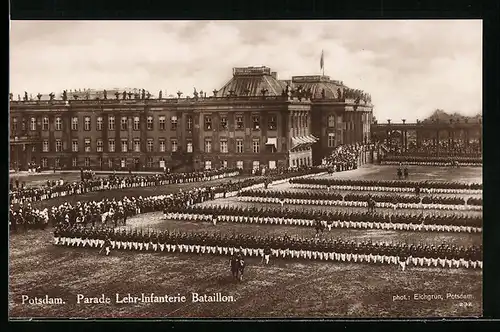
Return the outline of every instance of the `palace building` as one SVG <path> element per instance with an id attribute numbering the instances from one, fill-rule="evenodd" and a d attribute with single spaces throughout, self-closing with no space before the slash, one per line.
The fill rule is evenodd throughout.
<path id="1" fill-rule="evenodd" d="M 279 80 L 276 73 L 267 67 L 233 68 L 233 78 L 210 96 L 201 91 L 185 97 L 179 92 L 175 98 L 154 97 L 140 89 L 100 91 L 91 90 L 64 92 L 60 98 L 37 95 L 37 101 L 25 96 L 24 100 L 10 101 L 10 168 L 25 169 L 30 162 L 39 165 L 44 169 L 74 169 L 83 167 L 98 170 L 158 170 L 166 168 L 173 170 L 197 170 L 223 167 L 247 169 L 287 167 L 317 164 L 338 145 L 369 141 L 373 107 L 368 95 L 359 90 L 353 90 L 326 76 L 295 76 L 290 80 Z"/>

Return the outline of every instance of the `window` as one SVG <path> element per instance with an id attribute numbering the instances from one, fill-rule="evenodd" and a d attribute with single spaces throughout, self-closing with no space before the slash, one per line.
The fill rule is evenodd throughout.
<path id="1" fill-rule="evenodd" d="M 236 147 L 237 153 L 242 153 L 244 152 L 243 143 L 243 139 L 237 139 L 236 142 Z"/>
<path id="2" fill-rule="evenodd" d="M 36 131 L 36 118 L 32 117 L 31 119 L 30 117 L 30 130 L 32 131 Z"/>
<path id="3" fill-rule="evenodd" d="M 152 116 L 148 116 L 147 119 L 147 130 L 153 130 L 153 118 Z"/>
<path id="4" fill-rule="evenodd" d="M 108 168 L 112 169 L 113 167 L 113 158 L 109 158 L 108 161 Z"/>
<path id="5" fill-rule="evenodd" d="M 147 157 L 147 166 L 148 168 L 152 168 L 153 166 L 153 158 L 151 157 Z"/>
<path id="6" fill-rule="evenodd" d="M 61 117 L 56 117 L 55 122 L 55 130 L 57 131 L 61 131 L 62 129 L 62 121 Z"/>
<path id="7" fill-rule="evenodd" d="M 258 139 L 253 139 L 252 144 L 252 149 L 253 153 L 259 153 L 260 151 L 260 140 Z"/>
<path id="8" fill-rule="evenodd" d="M 96 129 L 99 131 L 101 131 L 103 126 L 103 118 L 101 117 L 97 117 Z"/>
<path id="9" fill-rule="evenodd" d="M 121 130 L 124 131 L 128 130 L 128 121 L 127 117 L 121 117 Z"/>
<path id="10" fill-rule="evenodd" d="M 84 116 L 84 130 L 86 131 L 90 131 L 91 129 L 91 121 L 90 117 L 86 116 L 85 118 Z"/>
<path id="11" fill-rule="evenodd" d="M 72 140 L 72 152 L 78 152 L 78 140 Z"/>
<path id="12" fill-rule="evenodd" d="M 331 127 L 335 127 L 335 116 L 333 115 L 329 115 L 328 118 L 328 127 L 333 128 Z"/>
<path id="13" fill-rule="evenodd" d="M 21 130 L 24 132 L 26 129 L 26 120 L 24 119 L 22 119 L 22 126 Z"/>
<path id="14" fill-rule="evenodd" d="M 99 152 L 103 152 L 103 143 L 102 139 L 98 139 L 97 142 L 97 146 L 96 151 Z"/>
<path id="15" fill-rule="evenodd" d="M 137 131 L 140 130 L 140 118 L 138 117 L 134 117 L 134 119 L 133 130 Z"/>
<path id="16" fill-rule="evenodd" d="M 115 118 L 114 116 L 110 116 L 108 119 L 108 128 L 110 131 L 114 131 L 115 129 Z"/>
<path id="17" fill-rule="evenodd" d="M 268 119 L 268 130 L 277 130 L 277 120 L 276 115 L 270 115 Z"/>
<path id="18" fill-rule="evenodd" d="M 161 130 L 165 130 L 166 127 L 165 122 L 166 124 L 166 120 L 165 116 L 160 116 L 159 119 L 159 129 Z"/>
<path id="19" fill-rule="evenodd" d="M 13 118 L 12 121 L 12 131 L 15 131 L 13 132 L 17 131 L 18 123 L 18 122 L 17 118 Z"/>
<path id="20" fill-rule="evenodd" d="M 193 124 L 193 119 L 191 115 L 189 115 L 186 117 L 187 123 L 187 130 L 192 130 Z"/>
<path id="21" fill-rule="evenodd" d="M 253 161 L 252 169 L 254 170 L 258 170 L 260 167 L 260 162 L 258 161 Z"/>
<path id="22" fill-rule="evenodd" d="M 91 152 L 91 140 L 90 138 L 86 138 L 84 141 L 85 148 L 85 152 Z"/>
<path id="23" fill-rule="evenodd" d="M 90 167 L 90 159 L 89 157 L 85 157 L 84 160 L 84 166 L 86 167 Z"/>
<path id="24" fill-rule="evenodd" d="M 193 143 L 191 142 L 187 142 L 187 151 L 188 153 L 192 153 L 193 151 Z"/>
<path id="25" fill-rule="evenodd" d="M 44 157 L 44 158 L 41 159 L 41 163 L 43 168 L 47 168 L 48 166 L 48 159 Z"/>
<path id="26" fill-rule="evenodd" d="M 159 161 L 159 164 L 160 168 L 163 168 L 161 169 L 165 168 L 165 160 L 162 156 Z"/>
<path id="27" fill-rule="evenodd" d="M 56 139 L 55 144 L 55 152 L 62 152 L 62 141 L 60 139 Z"/>
<path id="28" fill-rule="evenodd" d="M 72 160 L 72 167 L 77 167 L 78 165 L 78 159 L 77 157 L 73 157 Z"/>
<path id="29" fill-rule="evenodd" d="M 159 139 L 159 151 L 161 152 L 165 152 L 166 150 L 165 143 L 165 139 Z"/>
<path id="30" fill-rule="evenodd" d="M 237 116 L 236 117 L 236 129 L 240 130 L 244 129 L 244 123 L 243 116 L 239 115 Z"/>
<path id="31" fill-rule="evenodd" d="M 243 169 L 243 161 L 240 160 L 236 162 L 236 165 L 237 169 Z"/>
<path id="32" fill-rule="evenodd" d="M 205 170 L 211 170 L 211 162 L 212 161 L 209 160 L 205 161 Z"/>
<path id="33" fill-rule="evenodd" d="M 211 130 L 212 130 L 212 120 L 211 115 L 205 115 L 204 118 L 204 128 L 206 131 Z"/>
<path id="34" fill-rule="evenodd" d="M 102 157 L 99 157 L 98 160 L 99 167 L 102 168 L 103 164 L 103 160 Z"/>
<path id="35" fill-rule="evenodd" d="M 253 124 L 252 126 L 253 130 L 259 130 L 260 128 L 260 117 L 258 116 L 252 116 L 252 124 Z"/>
<path id="36" fill-rule="evenodd" d="M 147 152 L 153 152 L 153 139 L 148 139 L 147 142 Z"/>
<path id="37" fill-rule="evenodd" d="M 211 153 L 212 149 L 212 143 L 211 139 L 205 139 L 205 152 L 207 153 Z"/>
<path id="38" fill-rule="evenodd" d="M 328 147 L 335 147 L 335 133 L 328 133 Z"/>
<path id="39" fill-rule="evenodd" d="M 108 142 L 108 151 L 111 152 L 115 152 L 115 139 L 109 139 Z"/>
<path id="40" fill-rule="evenodd" d="M 46 117 L 45 116 L 42 120 L 42 130 L 46 131 L 49 130 L 49 119 Z"/>
<path id="41" fill-rule="evenodd" d="M 60 166 L 60 158 L 55 158 L 54 163 L 55 168 L 59 168 Z"/>
<path id="42" fill-rule="evenodd" d="M 128 143 L 126 139 L 122 139 L 121 142 L 121 152 L 128 152 Z"/>
<path id="43" fill-rule="evenodd" d="M 78 130 L 78 117 L 72 117 L 71 122 L 71 130 L 76 131 Z"/>
<path id="44" fill-rule="evenodd" d="M 228 166 L 228 161 L 227 160 L 223 160 L 222 165 L 223 168 L 227 168 Z"/>
<path id="45" fill-rule="evenodd" d="M 178 144 L 177 139 L 171 139 L 171 146 L 172 152 L 176 152 L 178 149 Z"/>
<path id="46" fill-rule="evenodd" d="M 141 152 L 141 140 L 138 139 L 134 139 L 134 152 Z"/>
<path id="47" fill-rule="evenodd" d="M 171 130 L 177 130 L 177 124 L 178 124 L 177 120 L 177 116 L 172 116 L 171 119 Z"/>
<path id="48" fill-rule="evenodd" d="M 227 117 L 228 116 L 222 115 L 220 119 L 220 126 L 222 130 L 227 130 L 228 126 Z"/>
<path id="49" fill-rule="evenodd" d="M 220 142 L 220 152 L 223 153 L 228 153 L 228 143 L 226 139 L 221 139 Z"/>
<path id="50" fill-rule="evenodd" d="M 49 141 L 47 140 L 43 140 L 42 149 L 43 152 L 49 152 Z"/>
<path id="51" fill-rule="evenodd" d="M 127 162 L 126 158 L 121 158 L 120 164 L 121 168 L 126 168 L 127 166 Z"/>

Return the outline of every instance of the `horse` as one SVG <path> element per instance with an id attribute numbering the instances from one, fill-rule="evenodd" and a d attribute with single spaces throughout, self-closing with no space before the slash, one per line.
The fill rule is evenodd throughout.
<path id="1" fill-rule="evenodd" d="M 233 257 L 231 260 L 231 270 L 233 278 L 242 282 L 245 265 L 245 263 L 242 257 Z"/>
<path id="2" fill-rule="evenodd" d="M 101 216 L 101 221 L 103 224 L 107 224 L 109 222 L 114 220 L 113 218 L 115 217 L 115 213 L 109 212 L 110 211 L 103 213 Z"/>

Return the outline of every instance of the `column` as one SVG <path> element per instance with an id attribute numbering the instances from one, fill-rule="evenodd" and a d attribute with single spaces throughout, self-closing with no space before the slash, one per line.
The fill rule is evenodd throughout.
<path id="1" fill-rule="evenodd" d="M 404 152 L 405 151 L 404 146 L 405 148 L 405 143 L 404 130 L 401 130 L 401 140 L 402 152 Z"/>

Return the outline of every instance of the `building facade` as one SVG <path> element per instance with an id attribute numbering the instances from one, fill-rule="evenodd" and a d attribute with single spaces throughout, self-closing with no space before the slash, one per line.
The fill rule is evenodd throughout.
<path id="1" fill-rule="evenodd" d="M 362 142 L 365 134 L 362 119 L 365 109 L 335 95 L 325 93 L 308 80 L 295 77 L 291 82 L 278 80 L 276 74 L 266 67 L 233 68 L 233 78 L 220 89 L 213 92 L 213 96 L 195 93 L 193 97 L 163 98 L 146 98 L 117 93 L 106 98 L 83 99 L 58 99 L 30 101 L 10 101 L 10 168 L 23 169 L 30 163 L 39 165 L 44 169 L 68 169 L 89 168 L 97 170 L 191 170 L 212 169 L 222 167 L 250 169 L 284 167 L 317 164 L 322 156 L 339 144 Z M 347 119 L 357 125 L 345 126 Z M 312 86 L 302 86 L 307 82 Z"/>

